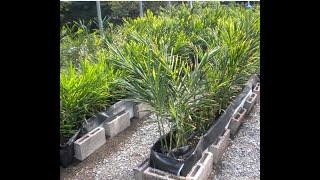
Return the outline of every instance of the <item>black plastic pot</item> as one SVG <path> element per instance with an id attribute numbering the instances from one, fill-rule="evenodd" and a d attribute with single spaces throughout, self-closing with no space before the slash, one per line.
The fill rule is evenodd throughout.
<path id="1" fill-rule="evenodd" d="M 73 144 L 68 144 L 62 147 L 60 147 L 60 165 L 65 168 L 69 166 L 72 163 L 74 154 Z"/>
<path id="2" fill-rule="evenodd" d="M 75 134 L 75 135 L 70 138 L 66 144 L 60 145 L 60 165 L 65 168 L 71 164 L 73 160 L 74 154 L 74 142 L 79 138 L 80 130 L 78 130 Z"/>
<path id="3" fill-rule="evenodd" d="M 250 79 L 246 84 L 242 91 L 236 98 L 228 107 L 224 113 L 219 117 L 207 132 L 206 134 L 201 137 L 197 145 L 193 151 L 186 159 L 182 161 L 178 161 L 176 158 L 170 157 L 165 154 L 161 153 L 160 148 L 160 140 L 163 138 L 167 138 L 169 141 L 169 134 L 160 138 L 156 143 L 152 146 L 150 154 L 150 166 L 153 168 L 168 172 L 178 176 L 187 176 L 191 169 L 202 156 L 203 151 L 209 147 L 212 144 L 217 142 L 220 135 L 222 135 L 233 114 L 242 101 L 259 80 L 258 76 L 253 75 Z"/>

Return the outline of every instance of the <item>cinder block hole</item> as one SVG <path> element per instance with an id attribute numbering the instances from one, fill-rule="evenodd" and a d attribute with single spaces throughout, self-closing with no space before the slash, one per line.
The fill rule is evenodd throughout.
<path id="1" fill-rule="evenodd" d="M 240 114 L 236 114 L 235 118 L 236 120 L 240 118 Z"/>
<path id="2" fill-rule="evenodd" d="M 191 177 L 194 177 L 197 173 L 199 170 L 201 166 L 199 165 L 197 165 L 193 172 L 192 171 Z"/>
<path id="3" fill-rule="evenodd" d="M 176 176 L 172 175 L 168 175 L 167 177 L 172 179 L 176 179 Z"/>
<path id="4" fill-rule="evenodd" d="M 156 173 L 154 169 L 150 168 L 149 167 L 149 172 L 152 173 Z"/>
<path id="5" fill-rule="evenodd" d="M 141 164 L 138 165 L 138 169 L 143 170 L 147 168 L 145 167 L 149 165 L 149 159 L 144 160 Z M 141 169 L 142 168 L 144 169 Z"/>
<path id="6" fill-rule="evenodd" d="M 240 114 L 243 114 L 245 110 L 244 108 L 240 108 L 239 111 Z"/>
<path id="7" fill-rule="evenodd" d="M 145 161 L 139 165 L 138 166 L 139 169 L 143 167 L 147 162 Z M 147 158 L 147 160 L 148 160 L 148 159 Z"/>
<path id="8" fill-rule="evenodd" d="M 208 153 L 205 153 L 203 157 L 201 158 L 199 162 L 202 163 L 205 161 L 208 155 Z"/>
<path id="9" fill-rule="evenodd" d="M 259 91 L 260 87 L 261 86 L 257 86 L 253 89 L 256 91 Z"/>
<path id="10" fill-rule="evenodd" d="M 221 138 L 221 136 L 219 137 L 218 138 L 214 144 L 212 145 L 217 146 L 218 146 L 220 142 Z M 224 134 L 224 133 L 223 132 L 223 134 Z M 223 135 L 222 134 L 222 136 L 223 136 Z"/>
<path id="11" fill-rule="evenodd" d="M 82 142 L 86 139 L 90 137 L 88 136 L 87 134 L 86 136 L 82 138 L 77 142 L 80 143 Z"/>
<path id="12" fill-rule="evenodd" d="M 92 135 L 96 133 L 96 132 L 100 130 L 100 128 L 97 128 L 97 129 L 90 133 L 90 135 Z"/>
<path id="13" fill-rule="evenodd" d="M 250 99 L 249 97 L 247 101 L 251 103 L 253 99 L 251 96 Z"/>
<path id="14" fill-rule="evenodd" d="M 127 114 L 126 109 L 125 109 L 121 111 L 117 114 L 117 117 L 119 117 L 125 114 L 126 112 Z"/>
<path id="15" fill-rule="evenodd" d="M 157 169 L 149 169 L 150 172 L 158 175 L 165 176 L 167 175 L 164 173 L 164 172 L 156 170 Z"/>

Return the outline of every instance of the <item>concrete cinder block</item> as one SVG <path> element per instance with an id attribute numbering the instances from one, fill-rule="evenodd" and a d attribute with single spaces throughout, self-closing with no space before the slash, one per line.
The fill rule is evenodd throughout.
<path id="1" fill-rule="evenodd" d="M 257 83 L 253 90 L 253 92 L 257 94 L 259 98 L 260 92 L 260 83 Z"/>
<path id="2" fill-rule="evenodd" d="M 115 136 L 130 126 L 130 123 L 129 112 L 123 111 L 118 114 L 112 117 L 107 119 L 105 123 L 104 122 L 103 126 L 105 130 L 105 133 L 107 137 L 113 137 Z"/>
<path id="3" fill-rule="evenodd" d="M 202 158 L 198 161 L 190 171 L 186 177 L 182 176 L 178 176 L 156 169 L 150 167 L 148 161 L 149 163 L 149 158 L 136 168 L 134 169 L 135 175 L 135 179 L 138 180 L 203 180 L 208 179 L 209 176 L 212 170 L 213 162 L 213 157 L 212 153 L 207 150 L 203 153 L 203 154 Z"/>
<path id="4" fill-rule="evenodd" d="M 237 132 L 240 126 L 243 122 L 244 121 L 244 117 L 246 113 L 247 110 L 245 108 L 241 107 L 238 110 L 231 119 L 230 123 L 228 127 L 228 130 L 229 128 L 231 132 L 230 132 L 232 137 L 234 137 L 234 136 Z"/>
<path id="5" fill-rule="evenodd" d="M 75 141 L 74 144 L 75 158 L 82 161 L 99 148 L 106 142 L 105 134 L 105 130 L 101 127 L 98 127 L 94 129 L 86 134 L 82 137 Z"/>
<path id="6" fill-rule="evenodd" d="M 188 175 L 187 175 L 186 179 L 189 180 L 204 180 L 209 178 L 207 177 L 209 177 L 213 167 L 213 154 L 207 150 L 204 152 L 202 157 L 192 169 Z"/>
<path id="7" fill-rule="evenodd" d="M 109 117 L 112 117 L 122 112 L 123 111 L 127 112 L 129 113 L 129 117 L 130 119 L 134 117 L 134 107 L 135 103 L 130 101 L 126 101 L 122 100 L 123 101 L 120 101 L 116 103 L 109 108 L 108 109 L 105 114 Z"/>
<path id="8" fill-rule="evenodd" d="M 214 145 L 209 146 L 208 151 L 212 153 L 213 157 L 213 163 L 215 164 L 219 163 L 218 162 L 221 158 L 223 154 L 227 148 L 230 142 L 230 130 L 228 129 L 226 129 L 223 135 L 219 137 L 217 144 L 212 144 Z"/>
<path id="9" fill-rule="evenodd" d="M 139 165 L 135 168 L 133 169 L 134 173 L 135 180 L 143 180 L 143 172 L 148 168 L 149 164 L 149 158 L 148 158 Z"/>
<path id="10" fill-rule="evenodd" d="M 246 115 L 249 114 L 252 109 L 252 108 L 254 105 L 257 99 L 257 94 L 253 92 L 249 97 L 247 97 L 246 101 L 245 101 L 243 106 L 246 110 L 247 109 Z"/>
<path id="11" fill-rule="evenodd" d="M 259 103 L 260 103 L 260 83 L 257 83 L 253 91 L 253 92 L 257 94 L 257 98 L 256 102 Z"/>
<path id="12" fill-rule="evenodd" d="M 134 117 L 136 117 L 138 119 L 142 119 L 148 116 L 149 115 L 150 115 L 151 106 L 145 103 L 138 103 L 140 104 L 136 104 L 134 107 Z"/>
<path id="13" fill-rule="evenodd" d="M 145 171 L 143 173 L 143 180 L 185 180 L 186 178 L 181 176 L 177 176 L 160 170 L 149 167 L 147 167 Z"/>
<path id="14" fill-rule="evenodd" d="M 201 176 L 204 176 L 204 167 L 200 164 L 196 164 L 186 178 L 188 180 L 203 179 L 205 179 Z"/>

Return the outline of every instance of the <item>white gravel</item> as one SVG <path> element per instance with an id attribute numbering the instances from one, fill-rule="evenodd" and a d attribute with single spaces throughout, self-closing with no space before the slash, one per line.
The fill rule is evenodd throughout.
<path id="1" fill-rule="evenodd" d="M 215 180 L 237 180 L 260 179 L 260 104 L 257 104 L 252 110 L 250 114 L 246 117 L 245 121 L 240 128 L 236 137 L 232 140 L 230 144 L 220 161 L 211 174 L 211 178 Z"/>

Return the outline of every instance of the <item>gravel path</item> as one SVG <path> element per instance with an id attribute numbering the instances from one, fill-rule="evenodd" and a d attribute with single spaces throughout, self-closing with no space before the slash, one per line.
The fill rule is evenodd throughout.
<path id="1" fill-rule="evenodd" d="M 245 121 L 240 128 L 237 135 L 231 142 L 229 146 L 215 169 L 211 174 L 211 178 L 215 180 L 237 180 L 260 179 L 260 104 L 257 104 L 252 110 L 250 114 L 246 117 Z"/>
<path id="2" fill-rule="evenodd" d="M 156 123 L 148 122 L 151 119 L 156 117 L 152 115 L 149 119 L 143 120 L 134 120 L 131 124 L 129 128 L 112 138 L 108 138 L 106 143 L 93 154 L 83 161 L 74 163 L 69 168 L 60 168 L 60 179 L 84 180 L 83 179 L 89 180 L 91 179 L 108 180 L 125 180 L 134 179 L 133 168 L 139 164 L 149 156 L 150 149 L 159 137 L 158 134 L 158 128 Z"/>

